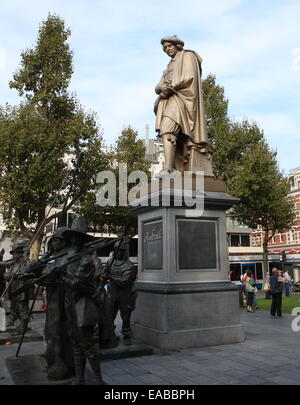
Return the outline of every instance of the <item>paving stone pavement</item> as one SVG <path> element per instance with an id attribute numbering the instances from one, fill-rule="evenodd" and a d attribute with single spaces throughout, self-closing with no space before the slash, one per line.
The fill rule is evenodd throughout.
<path id="1" fill-rule="evenodd" d="M 124 359 L 102 361 L 102 367 L 103 377 L 109 385 L 244 385 L 296 385 L 300 384 L 300 352 L 299 348 L 300 332 L 294 332 L 291 327 L 291 323 L 294 317 L 286 314 L 281 318 L 272 319 L 267 311 L 258 311 L 252 314 L 241 309 L 241 323 L 245 326 L 246 340 L 242 343 L 182 350 L 168 353 L 156 352 L 151 356 L 136 357 Z M 13 381 L 5 365 L 5 358 L 15 356 L 17 345 L 0 345 L 0 385 L 14 385 Z M 45 342 L 32 342 L 23 344 L 20 355 L 31 354 L 39 354 L 45 352 Z M 44 322 L 44 313 L 33 315 L 32 328 L 39 333 L 43 334 Z"/>

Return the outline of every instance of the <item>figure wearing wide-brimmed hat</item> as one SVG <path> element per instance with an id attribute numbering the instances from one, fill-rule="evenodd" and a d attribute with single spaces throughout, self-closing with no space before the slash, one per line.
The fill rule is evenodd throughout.
<path id="1" fill-rule="evenodd" d="M 97 239 L 92 236 L 87 234 L 87 225 L 82 219 L 75 219 L 72 224 L 71 229 L 65 230 L 62 234 L 70 244 L 67 259 L 73 257 L 76 253 L 80 256 L 77 261 L 69 263 L 65 267 L 65 275 L 64 279 L 65 291 L 64 309 L 67 316 L 68 329 L 72 340 L 76 375 L 74 384 L 84 384 L 85 376 L 86 359 L 88 359 L 91 367 L 96 377 L 97 384 L 105 384 L 101 377 L 100 360 L 98 350 L 94 342 L 94 328 L 99 322 L 100 295 L 95 280 L 95 267 L 93 259 L 91 255 L 84 254 L 80 255 L 85 244 Z"/>
<path id="2" fill-rule="evenodd" d="M 74 367 L 72 343 L 67 327 L 67 319 L 64 308 L 65 292 L 65 287 L 62 281 L 63 271 L 55 272 L 56 268 L 64 265 L 66 257 L 62 256 L 55 259 L 42 268 L 39 276 L 52 272 L 53 274 L 46 278 L 42 284 L 46 289 L 46 296 L 47 302 L 45 328 L 44 330 L 47 347 L 45 355 L 47 364 L 47 374 L 49 380 L 61 380 L 74 375 Z M 47 244 L 48 250 L 47 255 L 51 257 L 65 252 L 67 255 L 70 244 L 67 238 L 63 236 L 64 232 L 69 229 L 65 227 L 59 227 L 51 237 Z"/>
<path id="3" fill-rule="evenodd" d="M 67 228 L 62 232 L 62 236 L 66 238 L 72 240 L 77 239 L 80 245 L 87 243 L 98 240 L 94 236 L 90 235 L 87 233 L 88 229 L 86 222 L 80 218 L 75 218 L 72 223 L 71 228 Z"/>
<path id="4" fill-rule="evenodd" d="M 8 296 L 10 300 L 10 311 L 7 326 L 11 327 L 18 323 L 16 331 L 11 334 L 19 336 L 23 333 L 29 314 L 29 296 L 32 291 L 27 291 L 15 296 L 11 294 L 14 290 L 21 287 L 24 282 L 18 278 L 23 273 L 30 261 L 27 253 L 28 253 L 29 240 L 23 239 L 14 243 L 10 252 L 13 256 L 12 260 L 8 265 L 6 273 L 4 273 L 4 279 L 10 283 L 8 291 Z"/>

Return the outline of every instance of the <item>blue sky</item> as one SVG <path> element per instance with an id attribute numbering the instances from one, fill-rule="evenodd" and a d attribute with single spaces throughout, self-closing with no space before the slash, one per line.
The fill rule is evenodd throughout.
<path id="1" fill-rule="evenodd" d="M 8 82 L 19 65 L 21 51 L 34 45 L 40 22 L 47 18 L 48 12 L 58 14 L 72 30 L 70 42 L 74 55 L 74 72 L 71 87 L 87 110 L 91 109 L 97 112 L 106 142 L 112 144 L 124 126 L 130 125 L 138 130 L 140 137 L 144 137 L 146 124 L 150 125 L 151 137 L 154 137 L 155 117 L 153 113 L 154 89 L 169 59 L 162 51 L 160 43 L 161 37 L 175 34 L 185 41 L 185 48 L 197 51 L 203 59 L 203 76 L 212 73 L 216 75 L 217 82 L 225 87 L 225 93 L 229 101 L 230 116 L 238 120 L 245 118 L 256 121 L 263 130 L 271 147 L 277 150 L 280 168 L 286 173 L 300 164 L 300 0 L 294 0 L 86 0 L 46 0 L 8 1 L 1 0 L 0 49 L 0 104 L 7 102 L 17 105 L 19 98 L 16 91 L 9 89 Z"/>

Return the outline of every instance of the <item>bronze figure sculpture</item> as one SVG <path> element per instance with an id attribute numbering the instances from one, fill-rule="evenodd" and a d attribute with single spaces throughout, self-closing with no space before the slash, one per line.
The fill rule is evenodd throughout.
<path id="1" fill-rule="evenodd" d="M 46 311 L 46 318 L 44 331 L 45 339 L 47 346 L 46 352 L 47 372 L 49 380 L 60 380 L 68 377 L 74 374 L 74 367 L 72 346 L 72 342 L 69 335 L 67 326 L 67 317 L 64 310 L 65 288 L 62 278 L 62 274 L 55 273 L 54 269 L 64 264 L 65 260 L 64 256 L 51 260 L 47 265 L 42 267 L 43 269 L 40 275 L 53 273 L 41 283 L 46 289 L 47 306 Z M 60 253 L 67 253 L 69 246 L 68 240 L 62 235 L 67 228 L 62 227 L 57 229 L 55 233 L 48 242 L 48 255 L 54 256 Z"/>
<path id="2" fill-rule="evenodd" d="M 10 252 L 13 256 L 12 260 L 8 262 L 7 269 L 3 276 L 5 281 L 10 282 L 10 285 L 8 291 L 8 297 L 10 301 L 10 311 L 7 324 L 7 327 L 12 327 L 18 323 L 16 330 L 10 334 L 13 336 L 17 336 L 22 335 L 24 329 L 29 315 L 29 298 L 30 290 L 25 291 L 17 296 L 12 295 L 12 291 L 22 286 L 24 282 L 20 277 L 28 265 L 30 261 L 28 257 L 24 259 L 24 254 L 28 246 L 28 240 L 23 240 L 14 244 Z"/>
<path id="3" fill-rule="evenodd" d="M 80 385 L 85 383 L 85 375 L 86 361 L 87 359 L 96 378 L 96 383 L 100 385 L 104 384 L 101 373 L 99 353 L 93 339 L 95 326 L 99 323 L 99 291 L 95 283 L 95 266 L 91 255 L 84 254 L 80 257 L 80 252 L 84 249 L 84 245 L 94 238 L 86 233 L 88 228 L 85 223 L 79 219 L 75 219 L 70 230 L 69 229 L 62 233 L 63 237 L 70 241 L 70 246 L 68 254 L 66 256 L 66 262 L 59 267 L 64 271 L 63 281 L 65 288 L 65 294 L 64 305 L 67 318 L 68 330 L 70 334 L 73 346 L 73 350 L 75 370 L 75 377 L 74 384 Z M 79 254 L 78 260 L 71 263 L 67 264 L 67 258 L 72 256 Z"/>
<path id="4" fill-rule="evenodd" d="M 158 84 L 155 88 L 156 93 L 159 95 L 155 103 L 154 110 L 156 117 L 156 130 L 163 143 L 165 158 L 165 168 L 160 172 L 160 176 L 174 176 L 179 175 L 185 170 L 201 170 L 201 154 L 207 155 L 206 148 L 208 141 L 205 119 L 204 106 L 201 84 L 201 65 L 202 59 L 196 52 L 183 49 L 184 42 L 175 35 L 174 36 L 163 38 L 161 42 L 163 49 L 171 59 Z"/>
<path id="5" fill-rule="evenodd" d="M 131 313 L 135 309 L 135 305 L 137 294 L 134 281 L 135 281 L 137 273 L 136 268 L 132 262 L 128 258 L 128 242 L 117 241 L 114 247 L 115 252 L 113 264 L 111 265 L 111 259 L 109 259 L 106 266 L 106 280 L 109 280 L 108 287 L 110 314 L 111 317 L 114 321 L 119 310 L 122 320 L 122 330 L 123 340 L 125 344 L 130 345 L 131 341 L 132 332 L 130 323 Z"/>

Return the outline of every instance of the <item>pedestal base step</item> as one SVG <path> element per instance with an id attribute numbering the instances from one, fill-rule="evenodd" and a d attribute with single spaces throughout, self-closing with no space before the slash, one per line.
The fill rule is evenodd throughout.
<path id="1" fill-rule="evenodd" d="M 124 344 L 121 340 L 119 344 L 117 347 L 106 349 L 102 349 L 101 352 L 101 360 L 109 360 L 125 358 L 143 356 L 152 355 L 153 353 L 153 348 L 149 346 L 138 343 L 134 341 L 132 341 L 132 345 L 129 346 Z"/>
<path id="2" fill-rule="evenodd" d="M 64 380 L 56 381 L 52 381 L 48 380 L 47 376 L 46 363 L 44 356 L 41 354 L 33 354 L 31 355 L 21 355 L 17 358 L 11 357 L 6 358 L 6 365 L 11 377 L 16 385 L 72 385 L 73 377 Z M 86 380 L 89 385 L 93 382 L 93 378 L 91 372 L 88 370 L 86 370 Z"/>
<path id="3" fill-rule="evenodd" d="M 22 335 L 17 336 L 13 336 L 10 334 L 15 331 L 13 328 L 12 330 L 5 332 L 0 332 L 0 345 L 6 344 L 10 342 L 11 343 L 19 343 Z M 26 332 L 23 342 L 43 341 L 44 337 L 33 330 L 30 330 Z"/>

